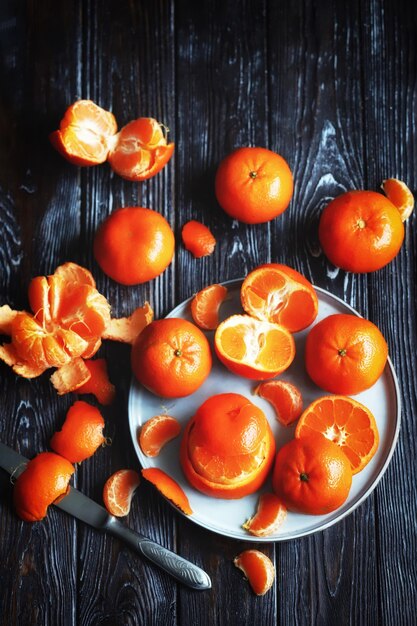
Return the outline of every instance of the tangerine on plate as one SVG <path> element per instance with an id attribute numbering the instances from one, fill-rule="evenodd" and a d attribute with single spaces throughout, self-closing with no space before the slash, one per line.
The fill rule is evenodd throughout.
<path id="1" fill-rule="evenodd" d="M 255 388 L 254 393 L 272 404 L 278 421 L 285 426 L 288 426 L 299 418 L 302 412 L 303 404 L 301 393 L 297 387 L 289 382 L 278 380 L 269 380 L 261 383 Z"/>
<path id="2" fill-rule="evenodd" d="M 61 430 L 54 433 L 49 444 L 53 450 L 72 463 L 79 463 L 93 455 L 96 451 L 104 442 L 103 430 L 105 423 L 100 411 L 95 407 L 83 401 L 76 401 L 68 410 L 64 423 Z"/>
<path id="3" fill-rule="evenodd" d="M 170 441 L 179 435 L 181 430 L 181 426 L 177 418 L 164 414 L 154 416 L 145 422 L 141 427 L 138 439 L 139 446 L 144 454 L 149 457 L 154 457 L 158 456 L 162 448 Z"/>
<path id="4" fill-rule="evenodd" d="M 197 326 L 186 320 L 179 318 L 167 318 L 154 321 L 144 328 L 137 338 L 132 347 L 131 360 L 132 369 L 138 381 L 154 394 L 168 398 L 174 398 L 189 395 L 198 389 L 204 382 L 210 373 L 212 365 L 212 360 L 210 348 L 207 338 Z"/>
<path id="5" fill-rule="evenodd" d="M 308 333 L 305 346 L 305 363 L 307 372 L 315 384 L 329 392 L 345 395 L 355 395 L 369 388 L 378 380 L 386 365 L 388 354 L 388 346 L 382 334 L 375 324 L 365 319 L 352 314 L 333 314 L 318 322 Z"/>
<path id="6" fill-rule="evenodd" d="M 397 208 L 399 210 L 402 222 L 406 221 L 411 214 L 414 208 L 414 197 L 411 191 L 403 181 L 395 178 L 390 178 L 383 181 L 381 187 L 388 198 Z"/>
<path id="7" fill-rule="evenodd" d="M 272 493 L 262 493 L 259 498 L 257 510 L 254 516 L 248 519 L 242 526 L 252 535 L 262 537 L 268 536 L 277 532 L 287 517 L 287 509 L 278 496 Z"/>
<path id="8" fill-rule="evenodd" d="M 287 209 L 293 193 L 293 179 L 291 171 L 285 159 L 278 154 L 265 148 L 257 147 L 243 147 L 235 150 L 221 161 L 215 177 L 215 191 L 218 202 L 225 212 L 233 218 L 249 224 L 256 224 L 270 221 Z"/>
<path id="9" fill-rule="evenodd" d="M 190 220 L 182 227 L 182 239 L 185 247 L 195 258 L 199 258 L 210 255 L 213 253 L 216 244 L 216 240 L 208 227 L 201 223 L 195 220 Z"/>
<path id="10" fill-rule="evenodd" d="M 191 485 L 204 494 L 218 498 L 237 499 L 254 492 L 263 484 L 272 466 L 275 452 L 275 441 L 269 424 L 262 410 L 242 395 L 233 393 L 213 395 L 205 401 L 198 409 L 187 425 L 181 442 L 180 459 L 185 476 Z"/>
<path id="11" fill-rule="evenodd" d="M 285 265 L 272 263 L 258 267 L 247 275 L 242 284 L 240 293 L 242 306 L 246 313 L 258 319 L 280 324 L 292 332 L 300 331 L 310 325 L 316 318 L 318 311 L 318 299 L 312 284 L 301 274 L 295 270 Z"/>
<path id="12" fill-rule="evenodd" d="M 310 436 L 291 440 L 278 451 L 273 472 L 273 488 L 275 492 L 289 510 L 300 513 L 316 515 L 324 515 L 337 509 L 345 502 L 349 494 L 352 481 L 352 473 L 350 461 L 339 446 L 322 435 L 317 433 Z"/>
<path id="13" fill-rule="evenodd" d="M 233 315 L 222 322 L 216 329 L 214 341 L 216 353 L 220 361 L 233 373 L 247 378 L 261 380 L 272 378 L 286 370 L 291 364 L 295 356 L 295 342 L 290 332 L 282 326 L 277 324 L 258 320 L 248 315 Z"/>
<path id="14" fill-rule="evenodd" d="M 218 284 L 213 284 L 203 289 L 196 294 L 191 302 L 191 314 L 194 321 L 199 327 L 205 330 L 215 330 L 219 324 L 219 308 L 226 298 L 228 291 L 225 286 Z"/>
<path id="15" fill-rule="evenodd" d="M 371 411 L 364 405 L 349 397 L 337 395 L 322 397 L 312 402 L 303 413 L 300 418 L 295 431 L 295 437 L 300 438 L 318 432 L 341 447 L 351 463 L 352 473 L 356 474 L 364 468 L 373 457 L 378 447 L 379 437 L 376 421 Z"/>
<path id="16" fill-rule="evenodd" d="M 190 515 L 193 513 L 188 499 L 185 493 L 181 487 L 174 479 L 161 469 L 156 467 L 149 467 L 151 468 L 142 469 L 142 476 L 156 487 L 163 495 L 186 515 Z"/>
<path id="17" fill-rule="evenodd" d="M 103 490 L 103 501 L 108 512 L 112 515 L 118 517 L 126 516 L 130 511 L 132 498 L 140 482 L 139 474 L 135 471 L 130 469 L 122 469 L 117 471 L 109 477 L 105 483 Z"/>
<path id="18" fill-rule="evenodd" d="M 42 452 L 29 461 L 25 469 L 17 478 L 14 487 L 13 497 L 15 509 L 21 519 L 32 522 L 41 520 L 46 516 L 48 507 L 63 498 L 69 491 L 69 482 L 74 471 L 73 465 L 66 459 L 59 455 L 52 452 Z"/>
<path id="19" fill-rule="evenodd" d="M 265 594 L 272 586 L 275 579 L 275 569 L 272 562 L 267 555 L 255 549 L 250 549 L 244 551 L 234 558 L 234 565 L 242 571 L 248 580 L 251 587 L 255 594 L 261 596 Z"/>
<path id="20" fill-rule="evenodd" d="M 174 254 L 175 242 L 173 231 L 165 218 L 160 214 L 153 210 L 141 207 L 126 207 L 115 210 L 104 220 L 96 232 L 94 239 L 94 255 L 97 262 L 104 273 L 117 282 L 126 285 L 133 285 L 143 283 L 155 278 L 163 272 L 171 262 Z"/>
<path id="21" fill-rule="evenodd" d="M 398 253 L 404 240 L 404 229 L 399 210 L 390 200 L 379 193 L 368 191 L 350 191 L 340 195 L 329 203 L 322 212 L 319 224 L 319 238 L 324 254 L 335 265 L 350 272 L 365 273 L 375 271 L 387 265 Z"/>

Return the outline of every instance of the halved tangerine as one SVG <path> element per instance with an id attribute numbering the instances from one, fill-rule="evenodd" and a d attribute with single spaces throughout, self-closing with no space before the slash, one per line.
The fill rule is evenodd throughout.
<path id="1" fill-rule="evenodd" d="M 255 549 L 250 549 L 243 552 L 234 558 L 234 565 L 242 571 L 248 580 L 251 587 L 256 595 L 264 595 L 273 585 L 275 578 L 275 569 L 272 562 L 267 555 Z"/>
<path id="2" fill-rule="evenodd" d="M 241 302 L 244 310 L 249 314 L 261 320 L 280 324 L 292 332 L 300 331 L 310 325 L 316 317 L 318 312 L 318 299 L 313 286 L 303 275 L 288 266 L 279 264 L 266 264 L 250 272 L 243 282 L 241 288 Z"/>
<path id="3" fill-rule="evenodd" d="M 154 457 L 158 456 L 162 448 L 170 441 L 179 435 L 181 428 L 179 421 L 175 418 L 168 415 L 164 414 L 154 416 L 145 422 L 141 428 L 138 438 L 138 442 L 143 453 L 149 457 Z"/>
<path id="4" fill-rule="evenodd" d="M 161 469 L 156 467 L 152 467 L 150 468 L 142 469 L 142 476 L 156 487 L 161 493 L 184 513 L 188 515 L 193 513 L 188 499 L 185 493 L 179 484 L 174 479 Z"/>
<path id="5" fill-rule="evenodd" d="M 199 327 L 205 330 L 215 330 L 219 324 L 219 308 L 226 298 L 228 292 L 227 288 L 219 284 L 213 284 L 203 289 L 196 294 L 191 302 L 191 314 L 194 321 Z"/>
<path id="6" fill-rule="evenodd" d="M 390 178 L 383 181 L 381 187 L 388 198 L 397 208 L 399 210 L 403 223 L 410 216 L 414 208 L 415 201 L 412 192 L 404 182 L 395 178 Z"/>
<path id="7" fill-rule="evenodd" d="M 274 380 L 270 381 L 265 381 L 261 383 L 255 388 L 254 393 L 264 399 L 268 400 L 274 408 L 277 420 L 283 425 L 288 426 L 299 418 L 302 412 L 303 404 L 301 393 L 296 386 L 288 382 L 280 380 Z"/>
<path id="8" fill-rule="evenodd" d="M 248 315 L 233 315 L 225 320 L 218 326 L 215 334 L 214 343 L 217 356 L 226 367 L 235 374 L 249 378 L 261 380 L 272 378 L 286 370 L 291 364 L 295 356 L 295 345 L 294 338 L 288 330 L 280 325 L 266 321 L 261 321 Z"/>
<path id="9" fill-rule="evenodd" d="M 311 403 L 302 414 L 297 425 L 295 433 L 295 438 L 302 438 L 315 433 L 320 433 L 330 440 L 339 445 L 350 461 L 352 469 L 352 474 L 356 474 L 366 466 L 375 454 L 379 441 L 378 428 L 372 412 L 364 405 L 350 397 L 338 395 L 320 397 Z"/>
<path id="10" fill-rule="evenodd" d="M 122 469 L 117 471 L 108 478 L 103 489 L 103 500 L 106 508 L 110 514 L 119 517 L 126 516 L 130 512 L 132 497 L 140 483 L 139 475 L 136 471 L 129 469 Z"/>
<path id="11" fill-rule="evenodd" d="M 254 516 L 249 519 L 241 526 L 251 534 L 256 536 L 263 537 L 273 534 L 279 529 L 284 522 L 287 516 L 287 509 L 281 500 L 274 493 L 262 493 L 259 498 L 257 510 Z"/>

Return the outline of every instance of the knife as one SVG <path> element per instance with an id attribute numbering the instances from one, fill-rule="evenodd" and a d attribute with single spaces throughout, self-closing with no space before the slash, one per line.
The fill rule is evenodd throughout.
<path id="1" fill-rule="evenodd" d="M 182 583 L 196 590 L 211 589 L 211 580 L 207 573 L 197 566 L 137 532 L 132 530 L 123 524 L 115 517 L 109 514 L 106 509 L 71 486 L 69 492 L 64 498 L 54 505 L 60 509 L 93 527 L 99 530 L 104 531 L 122 540 L 133 549 Z M 29 460 L 1 442 L 0 443 L 0 467 L 7 471 L 16 479 L 23 472 Z"/>

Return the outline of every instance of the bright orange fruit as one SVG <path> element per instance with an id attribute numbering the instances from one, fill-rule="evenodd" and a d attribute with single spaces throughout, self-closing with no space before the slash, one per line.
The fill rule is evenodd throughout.
<path id="1" fill-rule="evenodd" d="M 190 506 L 189 501 L 185 493 L 179 484 L 171 477 L 162 470 L 156 467 L 152 467 L 150 468 L 142 469 L 142 476 L 151 483 L 171 502 L 187 515 L 191 515 L 193 512 Z"/>
<path id="2" fill-rule="evenodd" d="M 208 227 L 201 223 L 195 220 L 191 220 L 184 225 L 182 229 L 182 238 L 185 248 L 192 253 L 195 258 L 200 258 L 212 254 L 216 244 L 216 240 Z"/>
<path id="3" fill-rule="evenodd" d="M 127 516 L 130 511 L 132 498 L 140 482 L 139 474 L 135 471 L 130 469 L 122 469 L 117 471 L 108 478 L 103 489 L 103 500 L 106 508 L 110 514 L 119 517 Z"/>
<path id="4" fill-rule="evenodd" d="M 374 416 L 368 408 L 354 399 L 344 396 L 333 395 L 319 398 L 310 404 L 300 418 L 295 431 L 295 437 L 300 438 L 318 432 L 341 447 L 351 463 L 352 473 L 355 474 L 362 470 L 373 457 L 377 449 L 379 441 L 378 429 Z"/>
<path id="5" fill-rule="evenodd" d="M 287 509 L 280 499 L 274 493 L 262 493 L 259 498 L 257 511 L 254 516 L 249 519 L 241 526 L 251 534 L 256 536 L 263 537 L 276 533 L 284 522 L 287 516 Z"/>
<path id="6" fill-rule="evenodd" d="M 255 594 L 261 596 L 265 594 L 273 585 L 275 578 L 275 569 L 272 562 L 267 555 L 255 549 L 250 549 L 243 552 L 234 558 L 234 565 L 242 571 L 248 580 L 251 587 Z"/>
<path id="7" fill-rule="evenodd" d="M 76 401 L 68 410 L 64 423 L 61 430 L 54 433 L 51 439 L 50 445 L 52 449 L 72 463 L 79 463 L 92 456 L 95 452 L 104 442 L 103 429 L 105 425 L 104 420 L 99 410 L 95 407 L 83 401 Z"/>
<path id="8" fill-rule="evenodd" d="M 215 330 L 219 323 L 219 308 L 226 298 L 228 292 L 227 288 L 219 284 L 213 284 L 199 291 L 194 297 L 191 303 L 191 312 L 194 322 L 201 328 L 205 330 Z"/>
<path id="9" fill-rule="evenodd" d="M 144 423 L 140 430 L 138 441 L 141 449 L 144 454 L 149 457 L 154 457 L 158 456 L 163 446 L 170 441 L 179 435 L 181 428 L 179 421 L 175 418 L 168 415 L 165 414 L 152 417 Z"/>
<path id="10" fill-rule="evenodd" d="M 217 327 L 214 340 L 215 350 L 219 359 L 229 370 L 238 375 L 253 379 L 262 380 L 272 378 L 286 370 L 291 364 L 295 356 L 295 342 L 290 332 L 282 326 L 277 324 L 258 320 L 248 315 L 233 315 L 225 320 Z"/>
<path id="11" fill-rule="evenodd" d="M 401 219 L 404 222 L 411 214 L 414 208 L 415 201 L 412 192 L 404 182 L 395 178 L 390 178 L 383 181 L 381 186 L 388 199 L 396 206 L 400 213 Z"/>
<path id="12" fill-rule="evenodd" d="M 303 404 L 301 393 L 297 387 L 289 382 L 278 380 L 266 381 L 259 384 L 254 391 L 255 394 L 269 401 L 272 405 L 275 411 L 276 417 L 279 422 L 285 426 L 288 426 L 299 418 L 302 412 Z"/>

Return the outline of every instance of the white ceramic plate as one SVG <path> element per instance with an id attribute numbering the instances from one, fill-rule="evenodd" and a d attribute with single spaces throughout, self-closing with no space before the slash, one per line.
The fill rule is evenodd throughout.
<path id="1" fill-rule="evenodd" d="M 129 417 L 131 436 L 139 460 L 143 468 L 156 466 L 167 472 L 182 486 L 189 499 L 193 514 L 187 518 L 209 530 L 235 539 L 262 542 L 282 541 L 304 536 L 331 526 L 350 513 L 370 495 L 388 466 L 397 441 L 400 423 L 400 397 L 397 379 L 392 365 L 389 360 L 381 377 L 372 388 L 355 396 L 357 400 L 367 406 L 375 416 L 380 437 L 378 450 L 368 465 L 354 477 L 350 494 L 344 505 L 332 513 L 320 517 L 289 512 L 286 520 L 277 533 L 264 538 L 254 537 L 242 528 L 242 524 L 256 512 L 259 492 L 238 500 L 223 500 L 205 496 L 190 486 L 183 475 L 179 461 L 180 436 L 165 446 L 158 457 L 151 459 L 143 454 L 137 442 L 137 434 L 142 424 L 154 415 L 166 412 L 179 420 L 183 427 L 205 399 L 214 394 L 232 392 L 244 394 L 264 411 L 274 432 L 278 449 L 293 437 L 296 424 L 286 427 L 279 424 L 269 402 L 251 394 L 257 382 L 233 375 L 215 357 L 213 348 L 213 370 L 203 386 L 189 397 L 172 400 L 163 399 L 150 393 L 133 380 L 131 386 L 129 400 Z M 305 371 L 303 360 L 305 338 L 310 328 L 295 334 L 296 348 L 296 357 L 290 368 L 278 378 L 297 384 L 302 394 L 305 407 L 316 398 L 327 394 L 312 383 Z M 315 323 L 333 313 L 358 313 L 340 299 L 321 289 L 316 287 L 319 303 L 319 312 Z M 224 283 L 229 291 L 228 300 L 221 306 L 221 321 L 233 313 L 242 313 L 239 296 L 242 279 Z M 175 308 L 167 317 L 181 317 L 192 321 L 190 310 L 191 297 Z M 260 491 L 271 491 L 271 483 L 267 482 Z M 208 341 L 213 345 L 213 332 L 207 332 Z"/>

